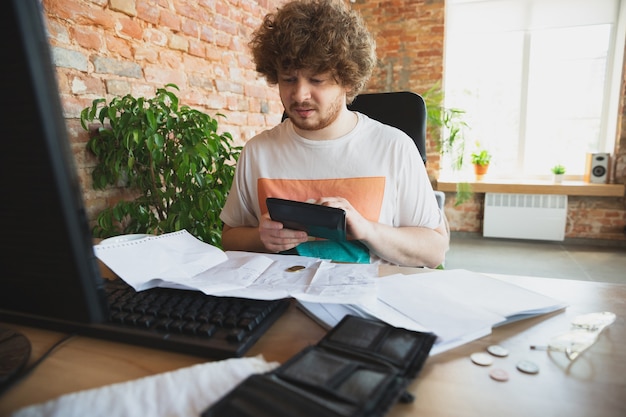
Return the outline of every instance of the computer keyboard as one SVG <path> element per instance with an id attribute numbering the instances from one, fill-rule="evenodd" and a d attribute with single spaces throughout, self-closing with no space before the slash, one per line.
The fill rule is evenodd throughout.
<path id="1" fill-rule="evenodd" d="M 110 310 L 109 322 L 97 325 L 99 330 L 105 332 L 104 336 L 125 342 L 184 353 L 199 355 L 217 359 L 242 356 L 269 328 L 284 312 L 289 304 L 289 299 L 273 300 L 258 300 L 229 297 L 210 296 L 198 291 L 163 288 L 155 288 L 138 292 L 120 279 L 105 281 L 105 291 Z"/>

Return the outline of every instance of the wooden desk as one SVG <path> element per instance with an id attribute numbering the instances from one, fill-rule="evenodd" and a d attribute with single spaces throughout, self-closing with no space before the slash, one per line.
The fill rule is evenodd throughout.
<path id="1" fill-rule="evenodd" d="M 495 416 L 622 417 L 626 415 L 626 284 L 612 284 L 552 279 L 493 275 L 503 279 L 568 302 L 571 306 L 563 311 L 511 324 L 495 329 L 491 335 L 447 352 L 429 357 L 420 375 L 409 388 L 416 398 L 413 404 L 398 404 L 387 414 L 392 417 L 407 416 Z M 31 375 L 0 398 L 0 417 L 24 406 L 49 400 L 66 393 L 134 379 L 207 361 L 202 358 L 76 336 L 60 348 L 40 365 Z M 263 354 L 268 361 L 284 361 L 308 345 L 316 343 L 326 332 L 293 305 L 290 309 L 249 352 L 248 356 Z M 617 321 L 603 333 L 597 343 L 570 365 L 562 354 L 530 350 L 529 345 L 545 343 L 552 335 L 569 329 L 569 322 L 575 315 L 597 311 L 612 311 L 618 315 Z M 37 358 L 63 334 L 11 324 L 2 324 L 23 332 L 33 343 L 33 358 Z M 500 344 L 511 351 L 507 358 L 495 358 L 493 366 L 486 368 L 473 364 L 468 357 L 472 352 L 482 351 L 491 344 Z M 515 365 L 521 359 L 530 359 L 541 367 L 537 375 L 524 374 L 516 370 Z M 489 377 L 489 369 L 496 366 L 509 371 L 510 379 L 506 382 L 497 382 Z"/>

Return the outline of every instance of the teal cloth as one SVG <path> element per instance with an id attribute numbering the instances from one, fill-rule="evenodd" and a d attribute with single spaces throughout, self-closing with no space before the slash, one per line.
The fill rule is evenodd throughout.
<path id="1" fill-rule="evenodd" d="M 298 255 L 325 259 L 329 259 L 336 262 L 359 263 L 370 263 L 370 256 L 368 248 L 359 241 L 342 241 L 321 240 L 317 241 L 311 241 L 300 244 L 295 249 Z"/>

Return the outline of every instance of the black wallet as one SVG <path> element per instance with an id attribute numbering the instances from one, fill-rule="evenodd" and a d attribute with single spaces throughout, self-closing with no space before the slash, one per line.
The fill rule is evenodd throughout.
<path id="1" fill-rule="evenodd" d="M 317 345 L 308 347 L 271 372 L 252 375 L 202 413 L 202 417 L 376 417 L 382 416 L 398 401 L 410 401 L 411 397 L 405 390 L 409 383 L 417 377 L 436 339 L 435 334 L 412 331 L 391 326 L 377 320 L 348 315 L 341 320 Z"/>
<path id="2" fill-rule="evenodd" d="M 287 228 L 306 231 L 309 235 L 331 240 L 346 241 L 346 213 L 342 209 L 309 203 L 270 197 L 266 199 L 266 203 L 270 216 L 272 220 L 281 222 Z"/>

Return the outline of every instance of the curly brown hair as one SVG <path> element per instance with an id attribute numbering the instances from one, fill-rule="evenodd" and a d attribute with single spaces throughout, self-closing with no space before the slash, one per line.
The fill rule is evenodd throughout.
<path id="1" fill-rule="evenodd" d="M 262 24 L 253 34 L 250 45 L 257 72 L 263 75 L 269 84 L 278 84 L 278 72 L 288 72 L 300 69 L 307 69 L 317 73 L 331 72 L 339 84 L 348 88 L 347 100 L 349 104 L 365 86 L 370 77 L 376 63 L 375 42 L 360 16 L 339 0 L 295 0 L 284 5 L 275 12 L 266 15 Z"/>

